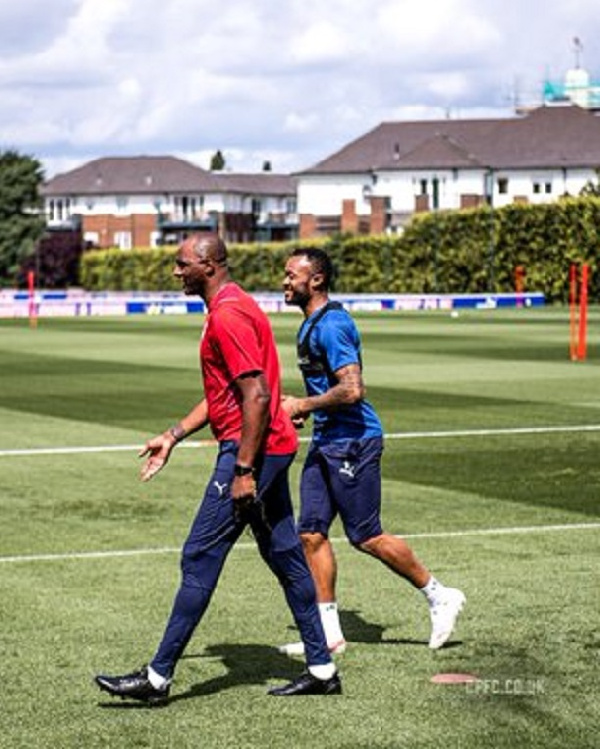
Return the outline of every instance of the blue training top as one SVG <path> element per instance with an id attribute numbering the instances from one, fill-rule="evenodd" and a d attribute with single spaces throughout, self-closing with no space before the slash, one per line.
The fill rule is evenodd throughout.
<path id="1" fill-rule="evenodd" d="M 297 339 L 298 349 L 298 363 L 303 375 L 307 396 L 320 395 L 339 383 L 333 373 L 342 367 L 352 364 L 361 364 L 361 345 L 359 333 L 354 321 L 347 311 L 338 302 L 329 302 L 325 307 L 320 308 L 304 321 L 299 330 Z M 367 400 L 361 400 L 356 403 L 330 411 L 320 409 L 313 412 L 314 425 L 313 432 L 313 442 L 320 443 L 342 440 L 382 437 L 381 423 L 373 406 Z"/>

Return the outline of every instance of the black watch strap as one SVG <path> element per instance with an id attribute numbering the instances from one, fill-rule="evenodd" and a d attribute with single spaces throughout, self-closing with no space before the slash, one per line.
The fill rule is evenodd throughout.
<path id="1" fill-rule="evenodd" d="M 234 469 L 234 476 L 244 476 L 249 475 L 254 473 L 254 468 L 251 466 L 246 466 L 235 464 Z"/>

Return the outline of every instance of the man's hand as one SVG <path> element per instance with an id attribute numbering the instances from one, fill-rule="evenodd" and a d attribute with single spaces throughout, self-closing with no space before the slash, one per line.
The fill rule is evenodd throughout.
<path id="1" fill-rule="evenodd" d="M 290 417 L 296 429 L 302 429 L 304 426 L 309 414 L 302 411 L 301 406 L 301 400 L 295 397 L 283 395 L 281 401 L 281 407 Z"/>
<path id="2" fill-rule="evenodd" d="M 231 495 L 234 505 L 234 511 L 237 521 L 241 520 L 245 512 L 254 502 L 257 496 L 256 481 L 252 473 L 246 475 L 234 477 L 231 487 Z"/>
<path id="3" fill-rule="evenodd" d="M 176 443 L 175 437 L 168 431 L 147 441 L 144 447 L 139 451 L 138 457 L 149 456 L 142 467 L 140 477 L 143 482 L 147 481 L 153 478 L 166 464 L 169 458 L 171 452 Z"/>

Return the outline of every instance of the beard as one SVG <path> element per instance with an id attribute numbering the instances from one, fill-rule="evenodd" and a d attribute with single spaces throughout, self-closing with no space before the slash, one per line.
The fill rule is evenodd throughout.
<path id="1" fill-rule="evenodd" d="M 286 304 L 292 306 L 298 306 L 304 309 L 307 305 L 310 299 L 310 295 L 306 286 L 292 290 L 288 290 L 284 292 L 284 299 Z"/>

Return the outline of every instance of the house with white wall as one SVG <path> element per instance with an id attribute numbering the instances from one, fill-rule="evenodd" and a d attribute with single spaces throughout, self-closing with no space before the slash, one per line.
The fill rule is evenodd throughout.
<path id="1" fill-rule="evenodd" d="M 298 206 L 301 238 L 326 235 L 336 231 L 375 233 L 400 231 L 416 212 L 475 207 L 486 203 L 498 207 L 517 202 L 534 204 L 554 201 L 565 195 L 577 195 L 589 181 L 597 182 L 600 165 L 600 118 L 592 112 L 570 104 L 540 107 L 520 117 L 494 119 L 391 122 L 383 123 L 312 167 L 297 174 Z"/>
<path id="2" fill-rule="evenodd" d="M 287 240 L 297 236 L 298 226 L 295 180 L 292 176 L 265 172 L 250 174 L 206 171 L 184 160 L 172 157 L 140 156 L 99 158 L 49 180 L 42 189 L 49 231 L 79 231 L 87 246 L 100 248 L 117 247 L 125 250 L 135 247 L 153 247 L 163 244 L 178 243 L 187 233 L 200 231 L 219 231 L 226 241 L 237 242 Z"/>
<path id="3" fill-rule="evenodd" d="M 270 173 L 242 174 L 207 171 L 179 158 L 146 156 L 97 159 L 48 181 L 42 190 L 49 230 L 79 230 L 88 246 L 129 248 L 175 243 L 191 231 L 218 231 L 229 242 L 271 241 L 324 236 L 337 232 L 378 233 L 401 231 L 415 213 L 476 207 L 486 203 L 498 208 L 512 203 L 547 203 L 566 195 L 577 195 L 589 181 L 597 182 L 600 165 L 600 116 L 589 110 L 565 103 L 538 107 L 520 116 L 491 119 L 385 122 L 312 167 L 294 175 Z"/>

